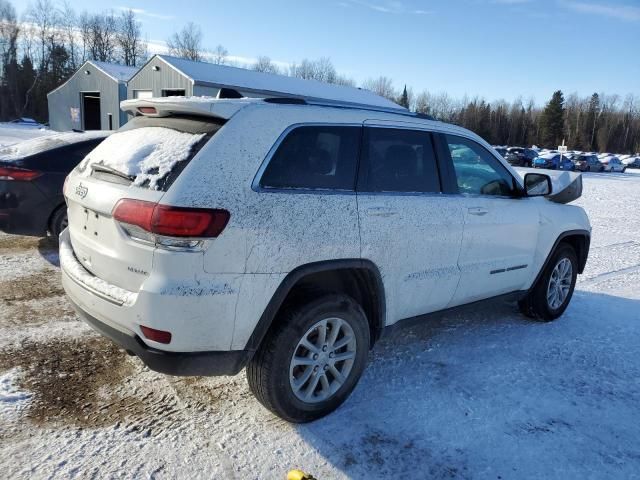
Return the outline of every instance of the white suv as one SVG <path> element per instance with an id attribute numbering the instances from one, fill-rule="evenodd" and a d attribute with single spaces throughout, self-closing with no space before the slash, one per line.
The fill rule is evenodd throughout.
<path id="1" fill-rule="evenodd" d="M 281 417 L 293 422 L 311 421 L 332 411 L 349 396 L 365 367 L 369 350 L 388 328 L 400 322 L 486 299 L 513 294 L 524 314 L 547 322 L 561 315 L 569 303 L 578 273 L 584 269 L 590 242 L 590 222 L 581 208 L 548 201 L 552 186 L 549 176 L 531 172 L 522 179 L 484 140 L 464 129 L 410 114 L 282 99 L 166 99 L 123 101 L 123 109 L 136 116 L 97 148 L 68 176 L 64 191 L 68 206 L 69 228 L 61 234 L 60 253 L 64 289 L 85 320 L 156 371 L 174 375 L 235 375 L 246 365 L 249 387 L 261 403 Z"/>

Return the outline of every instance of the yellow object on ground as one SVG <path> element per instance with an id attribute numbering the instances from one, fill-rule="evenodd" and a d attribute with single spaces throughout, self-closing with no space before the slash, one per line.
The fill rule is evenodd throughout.
<path id="1" fill-rule="evenodd" d="M 308 474 L 305 473 L 299 470 L 291 470 L 287 475 L 287 480 L 317 480 L 312 475 Z"/>

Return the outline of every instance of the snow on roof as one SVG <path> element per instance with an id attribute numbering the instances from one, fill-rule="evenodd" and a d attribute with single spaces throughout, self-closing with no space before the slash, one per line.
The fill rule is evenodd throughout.
<path id="1" fill-rule="evenodd" d="M 90 131 L 86 132 L 67 132 L 59 134 L 49 135 L 38 137 L 14 144 L 0 149 L 0 160 L 5 161 L 11 161 L 16 160 L 52 149 L 96 138 L 105 138 L 112 132 L 108 131 Z"/>
<path id="2" fill-rule="evenodd" d="M 405 108 L 368 90 L 353 87 L 331 84 L 323 82 L 254 71 L 246 69 L 202 62 L 197 62 L 165 55 L 155 55 L 159 58 L 197 83 L 207 84 L 213 86 L 235 88 L 241 90 L 263 93 L 267 96 L 277 96 L 288 95 L 315 100 L 326 100 L 339 103 L 365 105 L 388 109 L 406 111 Z"/>
<path id="3" fill-rule="evenodd" d="M 101 70 L 108 75 L 119 82 L 127 82 L 139 69 L 138 67 L 134 67 L 104 62 L 90 60 L 91 61 L 87 62 L 93 65 L 97 68 Z"/>

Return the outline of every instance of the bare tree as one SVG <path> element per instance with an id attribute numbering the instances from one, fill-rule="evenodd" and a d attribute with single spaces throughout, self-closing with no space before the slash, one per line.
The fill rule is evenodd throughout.
<path id="1" fill-rule="evenodd" d="M 369 79 L 364 82 L 362 87 L 388 99 L 395 101 L 398 95 L 393 85 L 393 81 L 388 77 L 384 76 L 379 77 L 374 79 Z"/>
<path id="2" fill-rule="evenodd" d="M 40 71 L 46 70 L 49 61 L 52 44 L 55 44 L 56 38 L 59 33 L 57 26 L 58 18 L 57 12 L 51 0 L 38 0 L 26 11 L 26 20 L 32 25 L 33 31 L 38 43 L 38 49 L 36 61 Z"/>
<path id="3" fill-rule="evenodd" d="M 3 77 L 3 68 L 9 61 L 17 59 L 17 48 L 18 36 L 20 32 L 17 21 L 16 13 L 12 4 L 4 0 L 0 0 L 0 77 Z"/>
<path id="4" fill-rule="evenodd" d="M 268 56 L 259 56 L 255 64 L 252 65 L 251 69 L 255 71 L 276 74 L 280 73 L 279 68 L 271 60 Z"/>
<path id="5" fill-rule="evenodd" d="M 202 61 L 202 32 L 199 26 L 190 21 L 182 30 L 173 34 L 167 41 L 167 45 L 171 54 L 178 57 L 196 61 Z"/>
<path id="6" fill-rule="evenodd" d="M 212 54 L 212 63 L 217 64 L 225 64 L 227 60 L 228 55 L 228 51 L 224 46 L 219 44 L 213 51 Z"/>
<path id="7" fill-rule="evenodd" d="M 147 55 L 147 46 L 141 37 L 141 24 L 136 18 L 133 10 L 130 9 L 122 12 L 118 22 L 118 29 L 116 35 L 116 41 L 120 52 L 120 58 L 124 65 L 131 66 L 137 66 Z"/>
<path id="8" fill-rule="evenodd" d="M 62 32 L 63 42 L 66 46 L 69 56 L 69 65 L 72 70 L 76 70 L 82 59 L 78 44 L 78 19 L 75 12 L 69 3 L 65 1 L 60 12 L 60 28 Z"/>
<path id="9" fill-rule="evenodd" d="M 88 14 L 85 12 L 80 16 L 79 25 L 78 27 L 82 43 L 82 60 L 94 60 L 108 62 L 116 60 L 116 52 L 118 44 L 118 20 L 112 11 L 102 13 L 96 14 Z"/>

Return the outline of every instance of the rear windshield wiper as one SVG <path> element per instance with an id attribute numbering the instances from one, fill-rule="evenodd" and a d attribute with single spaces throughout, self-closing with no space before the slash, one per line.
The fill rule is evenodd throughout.
<path id="1" fill-rule="evenodd" d="M 131 176 L 119 171 L 115 169 L 104 165 L 98 164 L 94 164 L 92 167 L 92 176 L 106 180 L 116 180 L 116 183 L 119 183 L 129 185 L 135 180 L 135 176 Z M 116 179 L 110 178 L 108 177 L 116 177 Z"/>

